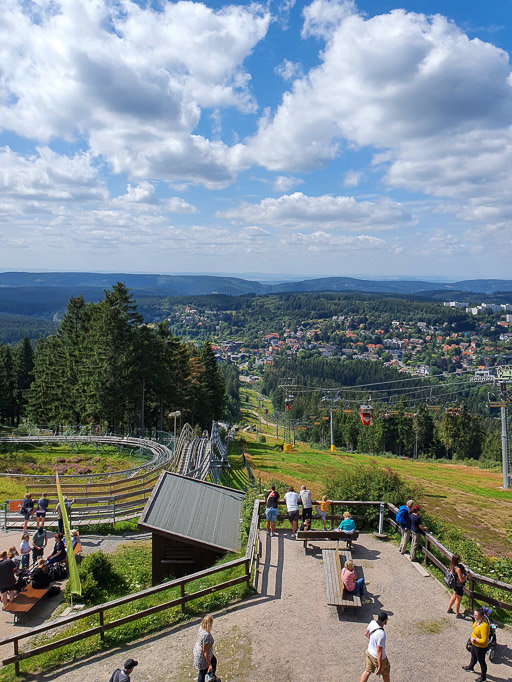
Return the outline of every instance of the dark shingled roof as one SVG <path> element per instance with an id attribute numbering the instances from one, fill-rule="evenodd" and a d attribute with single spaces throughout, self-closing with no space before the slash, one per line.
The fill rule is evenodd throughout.
<path id="1" fill-rule="evenodd" d="M 157 532 L 174 537 L 182 541 L 228 551 L 240 551 L 240 529 L 241 505 L 245 494 L 240 491 L 199 480 L 190 478 L 169 472 L 163 472 L 160 477 L 139 519 L 139 526 Z"/>

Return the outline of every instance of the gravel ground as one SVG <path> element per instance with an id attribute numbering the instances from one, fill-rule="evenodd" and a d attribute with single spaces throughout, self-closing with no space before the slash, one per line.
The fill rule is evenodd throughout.
<path id="1" fill-rule="evenodd" d="M 367 623 L 382 608 L 390 614 L 387 630 L 387 647 L 393 682 L 426 682 L 445 680 L 449 682 L 472 682 L 475 676 L 460 669 L 470 661 L 465 646 L 471 627 L 471 619 L 459 620 L 447 614 L 448 591 L 431 577 L 424 577 L 406 556 L 401 556 L 394 545 L 378 540 L 371 535 L 362 535 L 353 552 L 355 563 L 363 568 L 372 603 L 359 609 L 341 612 L 326 603 L 320 544 L 305 557 L 302 542 L 296 542 L 282 531 L 273 539 L 261 533 L 261 559 L 257 577 L 257 594 L 214 615 L 215 652 L 219 661 L 217 673 L 224 682 L 257 682 L 277 680 L 284 682 L 357 682 L 362 672 L 367 641 L 364 636 Z M 103 682 L 128 656 L 140 661 L 131 678 L 133 682 L 152 681 L 184 682 L 198 677 L 192 666 L 191 654 L 199 623 L 197 619 L 190 623 L 161 633 L 116 651 L 106 652 L 61 668 L 58 672 L 37 679 L 71 681 L 78 677 L 89 682 Z M 489 664 L 488 679 L 494 682 L 509 682 L 512 678 L 512 631 L 498 630 L 499 649 L 495 663 Z"/>

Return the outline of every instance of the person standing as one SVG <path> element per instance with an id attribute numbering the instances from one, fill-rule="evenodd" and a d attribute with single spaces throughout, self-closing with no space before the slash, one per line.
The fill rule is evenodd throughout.
<path id="1" fill-rule="evenodd" d="M 37 528 L 32 537 L 32 555 L 33 563 L 36 563 L 37 559 L 43 557 L 44 551 L 47 545 L 47 533 L 42 525 Z"/>
<path id="2" fill-rule="evenodd" d="M 464 593 L 464 584 L 467 579 L 467 573 L 465 568 L 461 561 L 460 556 L 454 554 L 451 559 L 449 567 L 449 571 L 455 576 L 456 582 L 453 588 L 453 593 L 448 605 L 447 613 L 454 613 L 452 606 L 455 604 L 455 612 L 457 618 L 463 618 L 460 614 L 460 605 L 462 597 Z"/>
<path id="3" fill-rule="evenodd" d="M 474 672 L 474 668 L 477 662 L 480 664 L 481 674 L 474 682 L 483 682 L 486 680 L 487 668 L 485 657 L 489 641 L 490 628 L 482 607 L 479 607 L 474 610 L 474 622 L 470 639 L 471 645 L 471 658 L 469 666 L 462 666 L 463 670 Z"/>
<path id="4" fill-rule="evenodd" d="M 277 492 L 274 484 L 272 484 L 269 491 L 265 491 L 265 496 L 266 508 L 265 512 L 266 516 L 266 527 L 267 535 L 275 536 L 275 526 L 278 513 L 279 493 Z"/>
<path id="5" fill-rule="evenodd" d="M 383 682 L 390 682 L 390 664 L 385 651 L 386 635 L 384 628 L 388 621 L 388 617 L 386 613 L 380 612 L 376 620 L 372 620 L 369 624 L 364 635 L 369 639 L 368 647 L 366 653 L 365 669 L 362 674 L 360 682 L 367 682 L 371 674 L 382 675 Z"/>
<path id="6" fill-rule="evenodd" d="M 396 521 L 401 535 L 401 540 L 399 550 L 401 554 L 405 554 L 407 550 L 407 546 L 411 535 L 411 526 L 410 513 L 414 504 L 412 500 L 408 500 L 406 504 L 399 507 L 396 517 Z"/>
<path id="7" fill-rule="evenodd" d="M 300 498 L 302 505 L 302 519 L 304 526 L 311 527 L 312 515 L 312 506 L 311 491 L 303 484 L 300 491 Z"/>
<path id="8" fill-rule="evenodd" d="M 213 649 L 214 639 L 211 633 L 213 622 L 213 618 L 210 614 L 203 618 L 199 630 L 197 640 L 194 646 L 193 653 L 193 662 L 194 666 L 198 671 L 198 675 L 197 682 L 204 682 L 206 674 L 213 672 L 215 675 L 217 664 L 217 660 L 213 653 Z"/>
<path id="9" fill-rule="evenodd" d="M 30 493 L 26 493 L 26 494 L 23 500 L 22 506 L 20 512 L 24 518 L 23 534 L 25 534 L 27 530 L 28 520 L 33 516 L 34 512 L 34 502 Z"/>
<path id="10" fill-rule="evenodd" d="M 38 502 L 38 505 L 36 511 L 36 526 L 38 529 L 40 525 L 44 528 L 46 513 L 49 506 L 49 501 L 47 497 L 47 493 L 42 493 L 41 497 Z"/>
<path id="11" fill-rule="evenodd" d="M 12 601 L 14 597 L 14 590 L 16 583 L 15 573 L 17 569 L 15 562 L 9 557 L 6 551 L 3 551 L 0 555 L 0 596 L 4 610 L 7 605 L 8 601 Z"/>
<path id="12" fill-rule="evenodd" d="M 64 511 L 67 515 L 70 526 L 71 524 L 71 506 L 75 501 L 75 499 L 69 501 L 67 497 L 64 496 L 64 509 L 63 511 L 62 507 L 59 501 L 56 506 L 56 511 L 58 518 L 58 532 L 64 534 L 64 530 L 63 515 Z"/>
<path id="13" fill-rule="evenodd" d="M 21 566 L 22 571 L 28 570 L 30 561 L 30 549 L 29 534 L 24 532 L 20 546 Z"/>
<path id="14" fill-rule="evenodd" d="M 293 486 L 290 486 L 287 493 L 283 496 L 287 506 L 287 515 L 292 527 L 292 532 L 291 537 L 295 538 L 297 530 L 298 525 L 299 511 L 299 495 L 294 490 Z"/>
<path id="15" fill-rule="evenodd" d="M 138 661 L 130 658 L 126 660 L 124 664 L 123 669 L 116 669 L 110 678 L 108 682 L 130 682 L 130 676 L 134 669 L 138 665 Z"/>
<path id="16" fill-rule="evenodd" d="M 420 545 L 420 539 L 421 535 L 424 535 L 427 528 L 422 525 L 420 516 L 419 515 L 419 506 L 415 505 L 412 509 L 410 514 L 411 528 L 412 539 L 411 544 L 410 560 L 415 561 L 417 552 Z"/>

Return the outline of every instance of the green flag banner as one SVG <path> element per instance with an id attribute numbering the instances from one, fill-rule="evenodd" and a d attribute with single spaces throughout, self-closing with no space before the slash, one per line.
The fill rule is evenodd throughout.
<path id="1" fill-rule="evenodd" d="M 82 592 L 78 569 L 72 547 L 72 543 L 69 520 L 63 496 L 60 485 L 59 476 L 56 471 L 56 481 L 57 493 L 63 520 L 64 532 L 66 544 L 67 557 L 69 576 L 70 589 L 71 593 L 76 595 L 81 596 Z"/>

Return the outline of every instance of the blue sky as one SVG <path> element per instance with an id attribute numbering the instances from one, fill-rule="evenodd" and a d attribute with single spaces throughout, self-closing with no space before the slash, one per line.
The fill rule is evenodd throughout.
<path id="1" fill-rule="evenodd" d="M 0 37 L 0 269 L 147 272 L 267 273 L 271 276 L 353 275 L 367 277 L 511 278 L 512 245 L 512 149 L 511 0 L 480 2 L 361 2 L 326 0 L 250 3 L 83 0 L 3 0 Z"/>

